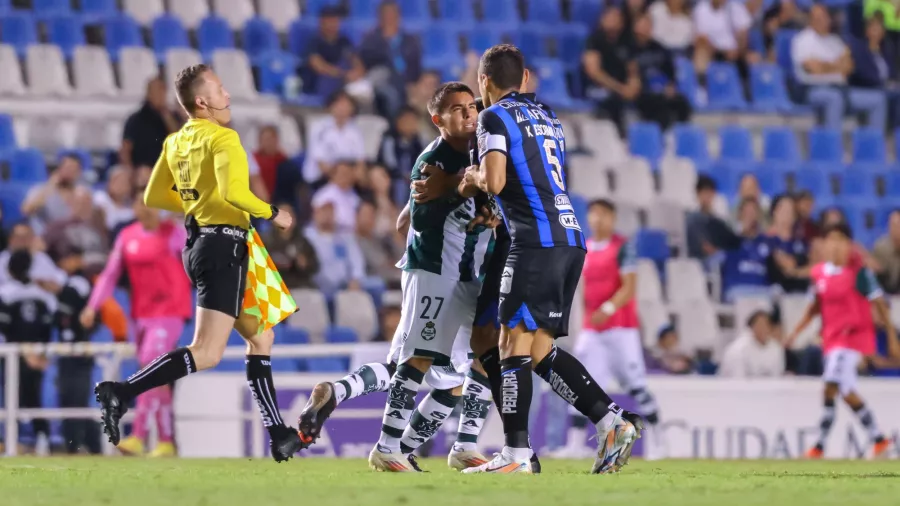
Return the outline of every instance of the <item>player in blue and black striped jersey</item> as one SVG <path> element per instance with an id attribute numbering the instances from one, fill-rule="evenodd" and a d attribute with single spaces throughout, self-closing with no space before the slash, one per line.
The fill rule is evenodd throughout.
<path id="1" fill-rule="evenodd" d="M 577 359 L 554 345 L 554 338 L 567 335 L 571 306 L 585 257 L 585 240 L 567 193 L 565 181 L 565 133 L 555 113 L 531 94 L 520 93 L 529 79 L 522 54 L 515 46 L 502 44 L 488 49 L 481 58 L 478 73 L 480 91 L 485 108 L 479 115 L 477 131 L 479 164 L 469 168 L 458 189 L 462 196 L 472 196 L 480 190 L 494 196 L 498 201 L 511 237 L 511 245 L 500 280 L 498 318 L 501 325 L 499 350 L 492 352 L 501 358 L 499 379 L 485 367 L 493 382 L 498 382 L 502 397 L 496 401 L 502 416 L 506 441 L 503 451 L 490 462 L 463 472 L 488 472 L 501 473 L 531 472 L 528 419 L 533 388 L 531 373 L 532 369 L 550 384 L 555 392 L 596 424 L 600 445 L 593 471 L 599 473 L 614 472 L 627 463 L 634 442 L 639 436 L 642 423 L 635 415 L 622 411 L 600 387 Z"/>

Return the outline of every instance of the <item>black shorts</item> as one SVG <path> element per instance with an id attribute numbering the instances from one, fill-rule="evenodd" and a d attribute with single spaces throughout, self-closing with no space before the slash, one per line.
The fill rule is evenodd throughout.
<path id="1" fill-rule="evenodd" d="M 494 248 L 487 265 L 481 291 L 477 300 L 476 307 L 474 326 L 479 327 L 492 323 L 499 329 L 498 312 L 498 306 L 501 278 L 510 248 L 510 241 L 507 235 L 505 238 L 499 239 L 495 242 Z"/>
<path id="2" fill-rule="evenodd" d="M 581 274 L 586 252 L 582 249 L 568 246 L 548 248 L 515 248 L 510 251 L 502 274 L 499 307 L 499 323 L 512 328 L 523 322 L 530 332 L 542 328 L 557 337 L 567 336 L 572 303 Z"/>
<path id="3" fill-rule="evenodd" d="M 225 226 L 199 227 L 199 233 L 188 230 L 188 242 L 182 254 L 184 267 L 193 285 L 197 290 L 197 307 L 218 311 L 237 318 L 241 313 L 247 276 L 248 262 L 247 231 L 237 227 Z"/>

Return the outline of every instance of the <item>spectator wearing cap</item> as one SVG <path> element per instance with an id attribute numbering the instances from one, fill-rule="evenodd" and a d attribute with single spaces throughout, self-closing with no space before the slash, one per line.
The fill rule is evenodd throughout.
<path id="1" fill-rule="evenodd" d="M 680 348 L 680 339 L 676 330 L 672 324 L 666 324 L 660 328 L 657 334 L 657 341 L 655 346 L 650 350 L 648 364 L 648 370 L 657 370 L 671 374 L 691 374 L 694 370 L 694 363 L 690 356 L 683 352 Z"/>
<path id="2" fill-rule="evenodd" d="M 313 220 L 303 233 L 315 250 L 317 258 L 328 260 L 319 264 L 320 268 L 314 279 L 317 286 L 329 298 L 342 289 L 359 290 L 365 277 L 365 260 L 359 245 L 352 230 L 348 232 L 340 230 L 336 220 L 336 206 L 332 200 L 321 200 L 313 203 Z"/>
<path id="3" fill-rule="evenodd" d="M 303 175 L 306 182 L 315 188 L 321 187 L 330 177 L 338 161 L 354 163 L 354 171 L 360 172 L 364 170 L 366 156 L 363 134 L 355 120 L 357 110 L 355 101 L 346 92 L 340 91 L 331 96 L 328 103 L 329 116 L 312 124 L 308 133 L 309 145 L 303 168 Z"/>
<path id="4" fill-rule="evenodd" d="M 785 372 L 786 354 L 784 347 L 775 337 L 771 316 L 765 311 L 760 310 L 753 313 L 746 323 L 747 329 L 743 332 L 732 342 L 726 348 L 718 370 L 718 375 L 731 378 L 744 378 L 777 377 L 783 376 Z"/>
<path id="5" fill-rule="evenodd" d="M 342 9 L 337 6 L 326 6 L 319 12 L 318 31 L 309 44 L 307 52 L 303 57 L 306 64 L 304 75 L 304 93 L 327 97 L 341 89 L 346 84 L 354 82 L 364 77 L 365 69 L 348 37 L 341 33 Z"/>

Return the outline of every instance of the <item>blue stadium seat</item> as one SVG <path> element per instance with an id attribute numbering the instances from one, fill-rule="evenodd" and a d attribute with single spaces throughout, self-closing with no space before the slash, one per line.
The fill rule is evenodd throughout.
<path id="1" fill-rule="evenodd" d="M 722 62 L 711 62 L 707 70 L 707 85 L 708 105 L 710 109 L 742 110 L 746 108 L 747 104 L 743 94 L 741 82 L 737 69 L 734 64 Z"/>
<path id="2" fill-rule="evenodd" d="M 719 131 L 721 148 L 720 153 L 720 158 L 730 160 L 734 160 L 751 161 L 755 158 L 754 154 L 751 134 L 746 128 L 736 125 L 728 125 L 720 128 Z"/>
<path id="3" fill-rule="evenodd" d="M 124 13 L 114 18 L 107 20 L 104 26 L 106 46 L 110 54 L 111 61 L 118 61 L 120 49 L 124 47 L 141 46 L 145 46 L 142 37 L 140 27 L 134 19 Z"/>
<path id="4" fill-rule="evenodd" d="M 341 28 L 342 33 L 349 38 L 352 43 L 357 46 L 361 45 L 362 40 L 375 26 L 375 22 L 368 20 L 355 20 L 351 19 L 344 22 Z M 417 25 L 407 29 L 413 34 L 418 35 L 418 29 L 424 28 L 424 25 Z"/>
<path id="5" fill-rule="evenodd" d="M 284 91 L 283 85 L 286 78 L 295 75 L 297 70 L 298 60 L 292 55 L 282 51 L 268 52 L 257 60 L 259 70 L 260 88 L 259 92 L 283 95 Z"/>
<path id="6" fill-rule="evenodd" d="M 57 15 L 71 13 L 71 4 L 70 0 L 32 0 L 32 10 L 39 19 L 44 20 Z"/>
<path id="7" fill-rule="evenodd" d="M 566 72 L 563 64 L 559 60 L 543 58 L 543 59 L 536 58 L 531 61 L 538 75 L 539 81 L 539 91 L 542 97 L 550 106 L 568 110 L 577 108 L 577 104 L 572 99 L 569 93 L 566 80 Z"/>
<path id="8" fill-rule="evenodd" d="M 662 266 L 669 256 L 670 252 L 667 241 L 667 235 L 665 231 L 661 230 L 644 228 L 638 231 L 634 236 L 636 253 L 639 258 L 647 258 L 653 260 L 657 265 Z"/>
<path id="9" fill-rule="evenodd" d="M 786 85 L 783 72 L 776 64 L 758 64 L 751 67 L 750 76 L 750 86 L 754 109 L 763 112 L 789 112 L 795 108 L 788 96 Z"/>
<path id="10" fill-rule="evenodd" d="M 868 127 L 866 128 L 858 128 L 852 131 L 852 150 L 854 163 L 870 165 L 883 168 L 886 164 L 886 150 L 885 139 L 883 133 L 877 129 Z"/>
<path id="11" fill-rule="evenodd" d="M 218 16 L 208 16 L 201 21 L 197 29 L 198 50 L 203 54 L 204 60 L 209 60 L 214 51 L 220 49 L 233 49 L 235 44 L 233 33 L 225 19 Z"/>
<path id="12" fill-rule="evenodd" d="M 29 45 L 38 43 L 37 29 L 34 17 L 29 12 L 19 11 L 11 11 L 4 14 L 0 15 L 0 42 L 13 46 L 20 58 L 24 58 L 26 50 Z"/>
<path id="13" fill-rule="evenodd" d="M 675 142 L 675 152 L 676 156 L 688 158 L 694 161 L 704 163 L 710 160 L 707 137 L 705 131 L 699 127 L 688 124 L 680 124 L 675 126 L 673 130 Z"/>
<path id="14" fill-rule="evenodd" d="M 570 15 L 571 21 L 583 24 L 591 29 L 595 28 L 603 11 L 604 2 L 595 0 L 573 0 L 570 3 Z"/>
<path id="15" fill-rule="evenodd" d="M 279 50 L 280 46 L 278 35 L 272 24 L 267 19 L 257 16 L 247 21 L 244 27 L 243 40 L 244 49 L 251 61 L 255 61 L 266 53 Z"/>
<path id="16" fill-rule="evenodd" d="M 118 9 L 117 0 L 80 0 L 81 9 L 80 10 L 83 21 L 87 24 L 96 24 L 118 15 Z"/>
<path id="17" fill-rule="evenodd" d="M 556 56 L 564 61 L 567 66 L 571 69 L 579 69 L 581 59 L 581 55 L 584 49 L 588 30 L 584 24 L 569 23 L 549 28 L 556 32 L 550 34 L 556 41 Z M 580 69 L 578 73 L 580 76 Z"/>
<path id="18" fill-rule="evenodd" d="M 753 172 L 755 167 L 754 162 L 748 161 L 723 159 L 712 164 L 710 170 L 707 174 L 715 180 L 718 192 L 727 198 L 731 198 L 737 194 L 738 186 L 740 178 L 745 172 Z"/>
<path id="19" fill-rule="evenodd" d="M 276 341 L 282 344 L 308 344 L 310 338 L 308 333 L 304 330 L 292 327 L 288 325 L 280 325 L 275 328 L 281 330 L 276 333 Z"/>
<path id="20" fill-rule="evenodd" d="M 531 23 L 521 25 L 519 30 L 511 33 L 510 42 L 515 45 L 521 50 L 527 61 L 536 58 L 542 58 L 549 55 L 547 41 L 548 31 L 545 26 Z"/>
<path id="21" fill-rule="evenodd" d="M 451 58 L 460 58 L 460 53 L 459 36 L 460 34 L 459 25 L 444 23 L 435 23 L 421 35 L 423 50 L 426 59 L 441 60 Z"/>
<path id="22" fill-rule="evenodd" d="M 631 154 L 643 157 L 647 159 L 653 164 L 662 156 L 664 147 L 662 133 L 657 123 L 636 122 L 629 126 L 628 138 L 629 150 Z"/>
<path id="23" fill-rule="evenodd" d="M 314 373 L 345 373 L 349 368 L 349 362 L 347 359 L 324 357 L 306 359 L 307 372 Z"/>
<path id="24" fill-rule="evenodd" d="M 894 170 L 889 170 L 885 177 L 885 191 L 886 195 L 891 196 L 900 196 L 900 171 Z"/>
<path id="25" fill-rule="evenodd" d="M 84 28 L 81 20 L 73 15 L 56 15 L 46 20 L 45 24 L 48 34 L 48 41 L 59 46 L 64 56 L 68 60 L 73 56 L 75 48 L 85 44 L 85 39 Z"/>
<path id="26" fill-rule="evenodd" d="M 287 47 L 289 52 L 299 58 L 304 58 L 308 50 L 311 41 L 316 32 L 316 28 L 304 19 L 297 19 L 288 27 L 287 42 Z"/>
<path id="27" fill-rule="evenodd" d="M 841 199 L 837 205 L 843 212 L 856 240 L 866 237 L 866 232 L 868 231 L 867 222 L 867 217 L 870 213 L 874 215 L 875 207 L 874 202 L 866 202 L 865 200 L 848 198 L 846 199 Z"/>
<path id="28" fill-rule="evenodd" d="M 765 127 L 762 132 L 764 148 L 763 151 L 763 160 L 770 162 L 778 162 L 795 163 L 800 161 L 800 152 L 796 137 L 793 129 L 786 127 Z"/>
<path id="29" fill-rule="evenodd" d="M 793 37 L 799 32 L 796 30 L 787 30 L 783 29 L 777 31 L 774 39 L 776 62 L 782 70 L 788 81 L 794 79 L 794 72 L 791 54 L 791 45 Z"/>
<path id="30" fill-rule="evenodd" d="M 430 14 L 429 1 L 427 0 L 399 0 L 399 4 L 402 18 L 404 23 L 409 25 L 430 23 L 431 18 Z"/>
<path id="31" fill-rule="evenodd" d="M 327 329 L 325 333 L 325 338 L 328 343 L 354 343 L 358 341 L 357 335 L 354 330 L 346 327 L 332 326 Z"/>
<path id="32" fill-rule="evenodd" d="M 692 62 L 686 58 L 679 56 L 675 58 L 676 82 L 678 90 L 684 95 L 695 108 L 702 108 L 706 106 L 706 103 L 700 103 L 698 91 L 700 88 L 694 66 Z"/>
<path id="33" fill-rule="evenodd" d="M 30 148 L 15 151 L 10 158 L 10 178 L 12 181 L 25 182 L 39 182 L 44 181 L 48 178 L 47 169 L 43 155 L 38 149 Z"/>
<path id="34" fill-rule="evenodd" d="M 353 19 L 359 19 L 373 21 L 377 20 L 377 13 L 379 5 L 379 2 L 374 2 L 370 0 L 350 0 L 349 5 L 349 16 Z"/>
<path id="35" fill-rule="evenodd" d="M 843 144 L 841 132 L 837 130 L 824 127 L 814 127 L 808 132 L 809 152 L 809 161 L 814 162 L 840 164 L 843 160 Z"/>
<path id="36" fill-rule="evenodd" d="M 0 209 L 2 209 L 2 225 L 8 227 L 22 219 L 21 206 L 24 201 L 26 196 L 32 185 L 31 182 L 24 183 L 8 182 L 3 182 L 0 186 Z"/>
<path id="37" fill-rule="evenodd" d="M 151 29 L 153 44 L 153 48 L 159 61 L 164 61 L 168 49 L 185 48 L 190 46 L 187 32 L 181 21 L 177 16 L 170 14 L 166 14 L 157 18 L 152 22 Z"/>
<path id="38" fill-rule="evenodd" d="M 529 0 L 525 12 L 525 21 L 532 22 L 550 24 L 559 24 L 562 20 L 562 14 L 560 2 L 552 0 Z"/>
<path id="39" fill-rule="evenodd" d="M 797 170 L 795 174 L 795 189 L 800 190 L 805 190 L 810 192 L 815 196 L 830 194 L 832 191 L 829 179 L 829 172 L 819 167 L 805 167 Z"/>
<path id="40" fill-rule="evenodd" d="M 12 0 L 0 0 L 0 14 L 2 14 L 10 10 L 12 10 L 11 1 Z"/>
<path id="41" fill-rule="evenodd" d="M 876 211 L 875 222 L 875 226 L 877 230 L 886 230 L 889 225 L 890 215 L 896 210 L 900 209 L 900 198 L 895 197 L 893 198 L 883 200 L 879 205 Z"/>
<path id="42" fill-rule="evenodd" d="M 871 171 L 851 170 L 843 171 L 840 175 L 840 195 L 843 197 L 877 198 L 876 183 L 876 177 Z"/>
<path id="43" fill-rule="evenodd" d="M 475 15 L 472 0 L 438 0 L 438 9 L 439 17 L 444 20 L 465 23 L 473 23 L 475 20 Z"/>
<path id="44" fill-rule="evenodd" d="M 7 114 L 0 114 L 0 159 L 4 159 L 16 149 L 17 145 L 12 117 Z"/>
<path id="45" fill-rule="evenodd" d="M 778 195 L 786 192 L 787 186 L 783 171 L 771 164 L 759 164 L 754 168 L 753 173 L 756 177 L 759 183 L 759 187 L 764 194 L 771 195 Z"/>
<path id="46" fill-rule="evenodd" d="M 321 10 L 325 7 L 334 6 L 340 6 L 342 2 L 339 0 L 308 0 L 304 3 L 306 4 L 306 9 L 302 17 L 305 18 L 316 18 Z M 369 2 L 372 4 L 377 4 L 377 2 Z M 352 11 L 350 15 L 355 15 Z"/>
<path id="47" fill-rule="evenodd" d="M 475 52 L 480 55 L 487 49 L 502 42 L 503 36 L 505 32 L 509 31 L 510 27 L 502 24 L 488 24 L 482 23 L 479 28 L 469 30 L 466 35 L 467 43 L 467 50 Z"/>
<path id="48" fill-rule="evenodd" d="M 520 19 L 516 0 L 488 0 L 481 3 L 483 13 L 483 19 L 501 22 L 505 25 L 513 25 L 518 23 Z"/>

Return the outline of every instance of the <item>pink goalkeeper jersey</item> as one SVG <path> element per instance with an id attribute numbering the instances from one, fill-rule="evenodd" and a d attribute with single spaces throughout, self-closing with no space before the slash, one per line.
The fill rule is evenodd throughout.
<path id="1" fill-rule="evenodd" d="M 107 264 L 97 280 L 89 302 L 89 307 L 95 309 L 111 295 L 124 268 L 128 273 L 131 289 L 131 315 L 134 320 L 150 318 L 167 317 L 191 318 L 192 313 L 192 299 L 190 282 L 184 271 L 181 256 L 181 250 L 185 242 L 185 230 L 166 220 L 155 231 L 146 231 L 140 223 L 135 223 L 124 228 L 118 236 Z"/>

